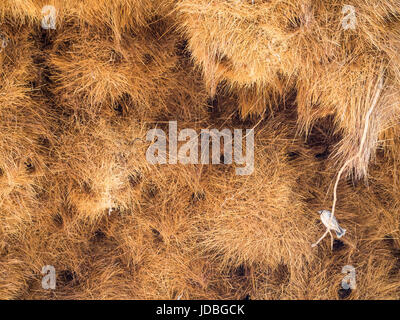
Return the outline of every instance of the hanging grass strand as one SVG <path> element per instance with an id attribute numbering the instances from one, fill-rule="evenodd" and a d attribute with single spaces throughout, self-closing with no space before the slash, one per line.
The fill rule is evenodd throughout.
<path id="1" fill-rule="evenodd" d="M 381 94 L 383 88 L 384 72 L 383 69 L 378 80 L 375 95 L 371 104 L 371 106 L 366 115 L 365 121 L 365 125 L 361 141 L 359 150 L 357 154 L 346 161 L 339 171 L 335 183 L 333 193 L 333 200 L 332 209 L 330 215 L 329 221 L 327 224 L 327 230 L 324 234 L 316 243 L 312 244 L 312 247 L 314 247 L 322 240 L 323 240 L 328 233 L 331 235 L 331 249 L 333 249 L 333 238 L 329 226 L 336 222 L 335 216 L 335 212 L 337 200 L 337 190 L 340 179 L 343 173 L 346 169 L 350 163 L 351 163 L 356 159 L 361 157 L 363 152 L 366 139 L 368 132 L 369 124 L 371 115 L 376 105 Z"/>

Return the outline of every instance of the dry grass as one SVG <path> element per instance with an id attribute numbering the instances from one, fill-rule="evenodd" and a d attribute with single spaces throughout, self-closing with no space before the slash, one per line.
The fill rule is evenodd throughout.
<path id="1" fill-rule="evenodd" d="M 221 169 L 205 170 L 204 187 L 208 205 L 204 207 L 204 212 L 199 219 L 201 244 L 210 257 L 219 260 L 223 266 L 235 268 L 244 265 L 252 266 L 256 265 L 263 268 L 275 267 L 282 263 L 294 267 L 303 265 L 304 261 L 311 259 L 312 253 L 309 244 L 315 234 L 315 226 L 308 224 L 311 216 L 305 212 L 301 197 L 293 191 L 300 172 L 294 167 L 290 166 L 287 154 L 291 144 L 287 127 L 280 123 L 284 118 L 271 120 L 266 126 L 259 127 L 255 139 L 255 172 L 250 176 L 236 176 L 233 170 L 224 173 L 225 179 L 220 181 Z"/>
<path id="2" fill-rule="evenodd" d="M 205 0 L 193 1 L 181 1 L 177 7 L 180 18 L 180 27 L 188 37 L 194 59 L 202 68 L 209 92 L 213 95 L 219 82 L 227 79 L 227 85 L 241 97 L 242 116 L 261 114 L 265 108 L 276 105 L 277 96 L 284 96 L 291 90 L 296 89 L 300 129 L 307 134 L 315 121 L 328 115 L 334 115 L 336 119 L 336 129 L 344 136 L 335 155 L 342 164 L 357 153 L 365 120 L 365 116 L 372 99 L 369 94 L 381 71 L 385 69 L 385 85 L 372 120 L 363 157 L 349 166 L 347 173 L 354 169 L 356 178 L 365 177 L 369 161 L 374 155 L 380 136 L 389 128 L 398 123 L 398 82 L 399 72 L 395 62 L 398 58 L 398 32 L 396 26 L 399 22 L 395 1 L 364 1 L 355 5 L 357 14 L 357 27 L 355 31 L 343 29 L 341 9 L 348 2 L 342 1 L 258 1 L 253 5 L 249 2 Z"/>
<path id="3" fill-rule="evenodd" d="M 36 50 L 29 38 L 29 34 L 27 28 L 19 28 L 19 32 L 14 36 L 11 26 L 3 24 L 1 28 L 4 36 L 8 39 L 8 43 L 0 54 L 1 71 L 0 100 L 0 177 L 1 191 L 0 195 L 1 217 L 1 248 L 6 245 L 8 237 L 18 234 L 22 234 L 32 221 L 33 209 L 39 204 L 35 194 L 41 192 L 40 183 L 47 169 L 45 160 L 46 142 L 52 137 L 48 130 L 49 117 L 46 113 L 45 107 L 40 105 L 40 100 L 31 85 L 36 79 L 35 68 L 31 55 Z"/>
<path id="4" fill-rule="evenodd" d="M 344 31 L 341 26 L 343 0 L 262 1 L 198 0 L 38 1 L 5 0 L 0 5 L 0 46 L 0 78 L 0 299 L 200 299 L 399 299 L 400 260 L 399 99 L 399 6 L 396 0 L 356 2 L 357 29 Z M 168 120 L 178 121 L 178 128 L 255 129 L 255 170 L 251 176 L 235 175 L 236 165 L 150 165 L 145 158 L 147 146 L 146 131 L 155 127 L 168 130 Z M 330 251 L 329 239 L 324 239 L 316 249 L 310 246 L 325 231 L 317 211 L 331 208 L 334 189 L 337 196 L 335 216 L 348 233 Z M 341 290 L 342 268 L 347 264 L 356 267 L 357 288 L 348 293 Z M 45 4 L 57 7 L 56 30 L 41 30 L 41 9 Z M 57 273 L 57 290 L 43 290 L 41 269 L 46 265 L 54 265 Z M 335 189 L 339 169 L 347 162 L 342 173 Z"/>

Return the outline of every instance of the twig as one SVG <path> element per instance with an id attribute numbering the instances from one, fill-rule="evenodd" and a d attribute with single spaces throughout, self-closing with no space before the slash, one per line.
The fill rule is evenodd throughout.
<path id="1" fill-rule="evenodd" d="M 382 69 L 379 79 L 378 77 L 377 88 L 375 95 L 371 104 L 371 106 L 366 115 L 365 121 L 365 125 L 358 153 L 354 156 L 346 161 L 339 171 L 336 180 L 334 187 L 333 194 L 333 201 L 332 208 L 329 220 L 328 226 L 332 224 L 334 217 L 337 199 L 337 190 L 340 179 L 344 171 L 350 163 L 356 159 L 361 157 L 362 155 L 368 131 L 370 117 L 377 103 L 383 88 L 384 73 Z M 329 228 L 327 226 L 327 230 L 324 234 L 316 243 L 312 244 L 312 247 L 314 247 L 329 233 L 331 236 L 331 250 L 333 247 L 333 238 Z"/>
<path id="2" fill-rule="evenodd" d="M 333 194 L 334 197 L 332 207 L 330 220 L 331 222 L 334 216 L 337 199 L 337 190 L 339 181 L 342 174 L 348 165 L 354 160 L 361 157 L 366 139 L 369 125 L 369 120 L 373 110 L 377 103 L 380 95 L 383 88 L 383 72 L 382 70 L 377 86 L 377 90 L 373 100 L 371 106 L 366 115 L 365 125 L 363 134 L 360 145 L 360 148 L 357 154 L 345 162 L 345 163 L 339 171 L 334 187 Z"/>

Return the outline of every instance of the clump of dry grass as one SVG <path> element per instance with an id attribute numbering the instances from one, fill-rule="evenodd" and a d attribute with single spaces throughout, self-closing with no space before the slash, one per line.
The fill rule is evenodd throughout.
<path id="1" fill-rule="evenodd" d="M 314 251 L 314 258 L 303 265 L 299 265 L 302 270 L 294 270 L 287 265 L 282 264 L 274 268 L 266 268 L 254 267 L 249 270 L 249 277 L 252 282 L 248 289 L 250 296 L 255 299 L 326 299 L 396 299 L 399 293 L 396 285 L 399 276 L 398 267 L 398 242 L 399 230 L 397 226 L 398 214 L 397 187 L 392 185 L 394 177 L 393 166 L 389 165 L 383 156 L 379 155 L 377 164 L 372 166 L 368 186 L 348 180 L 341 180 L 338 194 L 339 198 L 337 220 L 349 230 L 340 241 L 335 241 L 333 251 L 329 250 L 329 241 L 323 242 L 321 247 Z M 323 142 L 318 140 L 314 129 L 307 144 L 303 145 L 297 143 L 291 147 L 295 156 L 289 163 L 296 168 L 301 168 L 295 191 L 303 200 L 307 207 L 306 211 L 315 216 L 308 221 L 323 230 L 324 228 L 316 212 L 330 205 L 330 196 L 333 186 L 332 179 L 336 172 L 330 168 L 328 154 L 320 145 L 332 145 L 336 138 L 326 137 Z M 345 276 L 342 272 L 342 268 L 347 265 L 355 266 L 356 272 L 356 289 L 348 291 L 342 289 L 341 282 Z M 326 128 L 326 122 L 318 125 Z"/>
<path id="2" fill-rule="evenodd" d="M 3 35 L 8 41 L 6 46 L 0 53 L 1 78 L 0 91 L 0 182 L 1 186 L 0 199 L 1 214 L 0 218 L 1 240 L 1 248 L 9 235 L 22 233 L 24 229 L 32 220 L 32 211 L 38 205 L 37 194 L 41 192 L 40 181 L 46 170 L 45 156 L 47 141 L 52 138 L 47 126 L 49 118 L 46 114 L 45 110 L 39 103 L 35 93 L 32 88 L 32 83 L 36 80 L 35 69 L 31 55 L 35 50 L 26 28 L 22 28 L 15 34 L 13 30 L 18 27 L 3 23 L 0 28 Z"/>
<path id="3" fill-rule="evenodd" d="M 207 200 L 201 209 L 204 213 L 198 217 L 200 245 L 199 246 L 215 263 L 220 264 L 222 269 L 233 269 L 244 265 L 249 267 L 256 266 L 261 268 L 276 267 L 280 264 L 287 264 L 289 268 L 299 266 L 312 258 L 312 252 L 309 243 L 315 234 L 315 226 L 309 224 L 310 214 L 306 212 L 301 198 L 296 194 L 294 189 L 298 181 L 297 169 L 290 165 L 287 154 L 291 151 L 293 128 L 286 126 L 282 116 L 259 124 L 252 124 L 256 126 L 255 149 L 255 169 L 253 174 L 249 176 L 237 176 L 232 166 L 213 166 L 201 168 L 204 194 Z M 230 127 L 234 124 L 225 121 L 223 125 Z M 224 181 L 220 179 L 221 175 L 225 176 Z"/>
<path id="4" fill-rule="evenodd" d="M 82 28 L 77 26 L 71 30 L 71 28 L 55 41 L 53 45 L 54 49 L 50 56 L 50 66 L 55 69 L 54 80 L 56 84 L 54 94 L 62 98 L 61 102 L 74 104 L 74 99 L 81 102 L 87 107 L 95 106 L 101 103 L 116 104 L 126 95 L 138 104 L 150 110 L 151 104 L 152 92 L 158 85 L 162 86 L 170 69 L 174 67 L 176 60 L 174 56 L 174 41 L 168 36 L 158 41 L 157 37 L 152 38 L 151 33 L 145 32 L 131 36 L 126 35 L 118 42 L 109 34 L 90 28 Z"/>
<path id="5" fill-rule="evenodd" d="M 373 156 L 379 140 L 379 135 L 398 122 L 398 69 L 393 61 L 398 59 L 397 49 L 398 36 L 395 26 L 399 21 L 394 1 L 370 1 L 360 4 L 355 4 L 357 16 L 357 27 L 355 31 L 343 29 L 341 10 L 346 3 L 342 1 L 288 1 L 260 1 L 253 4 L 248 2 L 203 0 L 195 1 L 182 1 L 177 5 L 180 26 L 188 37 L 194 59 L 203 69 L 206 84 L 213 95 L 219 82 L 225 80 L 241 98 L 242 115 L 260 114 L 283 95 L 295 88 L 297 92 L 297 108 L 299 115 L 299 127 L 307 133 L 317 119 L 330 115 L 335 115 L 338 130 L 344 137 L 335 154 L 341 164 L 357 154 L 365 122 L 365 117 L 373 98 L 373 87 L 383 67 L 386 71 L 384 87 L 371 120 L 363 155 L 348 166 L 347 173 L 354 169 L 356 178 L 365 177 L 369 161 Z"/>
<path id="6" fill-rule="evenodd" d="M 0 296 L 2 300 L 20 299 L 22 293 L 25 292 L 27 286 L 27 282 L 29 275 L 29 271 L 27 274 L 27 266 L 25 261 L 17 258 L 14 258 L 10 255 L 0 261 L 1 270 L 0 277 Z"/>
<path id="7" fill-rule="evenodd" d="M 176 299 L 180 297 L 184 299 L 208 299 L 237 298 L 241 295 L 233 287 L 234 280 L 226 275 L 222 275 L 220 266 L 209 259 L 209 256 L 204 254 L 202 238 L 202 229 L 199 223 L 201 219 L 205 222 L 204 212 L 208 201 L 212 200 L 212 195 L 205 189 L 207 178 L 203 176 L 198 165 L 183 166 L 178 164 L 178 171 L 172 166 L 159 167 L 142 186 L 142 196 L 134 210 L 135 224 L 125 225 L 119 234 L 118 238 L 125 252 L 124 261 L 135 270 L 138 288 L 136 294 L 139 299 Z M 138 245 L 143 246 L 140 250 Z"/>
<path id="8" fill-rule="evenodd" d="M 5 18 L 12 19 L 17 23 L 21 24 L 37 22 L 41 20 L 41 13 L 40 9 L 45 5 L 43 1 L 39 0 L 17 1 L 19 0 L 6 0 L 1 3 L 0 8 L 0 17 L 3 22 Z"/>
<path id="9" fill-rule="evenodd" d="M 148 167 L 145 157 L 145 136 L 144 127 L 133 122 L 122 122 L 99 119 L 86 124 L 74 123 L 69 127 L 64 127 L 65 133 L 59 137 L 58 144 L 55 151 L 57 163 L 53 169 L 56 173 L 56 180 L 58 185 L 65 188 L 62 192 L 66 192 L 70 204 L 76 207 L 80 215 L 95 220 L 114 210 L 126 210 L 135 202 L 135 193 L 131 187 L 140 182 Z"/>
<path id="10" fill-rule="evenodd" d="M 29 0 L 25 1 L 17 0 L 4 0 L 0 6 L 0 16 L 3 18 L 7 17 L 20 24 L 39 25 L 43 18 L 48 12 L 42 13 L 43 6 L 54 6 L 57 14 L 57 25 L 61 25 L 65 22 L 77 18 L 81 24 L 95 25 L 101 28 L 105 27 L 109 27 L 113 29 L 116 35 L 120 35 L 123 31 L 132 30 L 139 26 L 147 26 L 149 18 L 158 14 L 162 15 L 167 13 L 170 8 L 170 2 L 163 0 L 158 0 L 154 1 L 146 0 L 119 0 L 111 2 L 104 0 L 97 1 L 91 0 Z"/>
<path id="11" fill-rule="evenodd" d="M 39 81 L 39 72 L 33 57 L 38 55 L 37 49 L 31 37 L 29 28 L 24 27 L 9 21 L 3 21 L 0 26 L 1 36 L 7 41 L 0 53 L 0 184 L 0 247 L 1 257 L 0 294 L 3 299 L 14 299 L 21 298 L 28 290 L 32 274 L 36 269 L 34 261 L 25 251 L 30 251 L 33 256 L 36 249 L 34 243 L 30 248 L 32 239 L 30 233 L 38 217 L 42 215 L 41 206 L 41 196 L 48 171 L 48 152 L 53 136 L 50 130 L 50 116 L 47 111 L 42 98 L 34 87 Z"/>
<path id="12" fill-rule="evenodd" d="M 180 27 L 188 37 L 188 43 L 194 59 L 202 68 L 206 84 L 211 96 L 215 94 L 217 85 L 223 80 L 228 80 L 228 86 L 241 89 L 239 95 L 243 96 L 243 101 L 241 105 L 243 117 L 252 114 L 261 113 L 268 104 L 272 107 L 274 98 L 282 94 L 284 88 L 290 88 L 290 81 L 284 78 L 283 69 L 279 51 L 285 50 L 282 44 L 284 36 L 275 26 L 278 22 L 278 5 L 264 1 L 254 6 L 247 2 L 229 1 L 181 1 L 177 6 Z M 247 100 L 256 90 L 258 98 L 250 104 Z M 290 8 L 285 15 L 289 15 L 296 8 Z"/>
<path id="13" fill-rule="evenodd" d="M 194 71 L 187 72 L 190 63 L 186 57 L 184 42 L 173 32 L 167 20 L 160 19 L 140 29 L 133 34 L 124 33 L 119 40 L 111 33 L 111 29 L 101 30 L 91 27 L 81 27 L 75 24 L 66 28 L 67 32 L 62 32 L 55 40 L 49 52 L 49 67 L 53 72 L 51 78 L 54 82 L 52 93 L 56 96 L 59 104 L 63 105 L 65 109 L 95 111 L 101 109 L 105 106 L 116 108 L 122 113 L 133 113 L 139 115 L 140 119 L 146 119 L 150 120 L 166 118 L 168 114 L 188 119 L 193 114 L 200 118 L 205 116 L 202 104 L 207 98 L 199 74 Z"/>
<path id="14" fill-rule="evenodd" d="M 0 297 L 6 299 L 216 299 L 366 299 L 399 298 L 399 144 L 398 137 L 398 9 L 395 1 L 365 1 L 356 5 L 357 29 L 341 30 L 341 11 L 344 1 L 269 1 L 171 0 L 65 1 L 6 1 L 0 4 L 0 41 L 9 40 L 0 55 L 0 268 Z M 148 165 L 146 158 L 146 131 L 151 128 L 167 129 L 169 120 L 177 120 L 179 128 L 231 128 L 255 128 L 255 172 L 249 176 L 236 176 L 235 165 Z M 334 189 L 338 198 L 336 217 L 348 233 L 330 249 L 325 239 L 317 249 L 310 246 L 324 229 L 317 210 L 330 209 Z M 58 11 L 56 30 L 40 30 L 41 8 L 46 4 L 55 6 Z M 347 292 L 339 289 L 345 264 L 356 267 L 357 289 Z M 43 290 L 41 268 L 51 264 L 56 268 L 57 286 L 55 290 Z M 338 170 L 347 160 L 346 174 L 355 169 L 355 177 L 365 177 L 367 183 L 358 183 L 340 174 L 335 187 Z M 262 115 L 256 120 L 250 117 L 256 114 Z"/>

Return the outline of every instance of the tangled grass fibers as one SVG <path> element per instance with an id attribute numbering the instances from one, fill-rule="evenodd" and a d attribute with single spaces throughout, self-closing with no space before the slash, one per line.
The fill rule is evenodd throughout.
<path id="1" fill-rule="evenodd" d="M 0 299 L 178 299 L 375 299 L 399 299 L 400 274 L 399 85 L 400 4 L 397 0 L 319 1 L 155 0 L 80 1 L 3 0 L 0 7 Z M 177 121 L 179 129 L 255 129 L 254 172 L 247 176 L 235 175 L 236 164 L 151 165 L 146 159 L 146 132 L 153 128 L 167 129 L 169 120 Z M 317 211 L 331 207 L 336 194 L 335 216 L 348 233 L 332 247 L 325 238 L 316 249 L 310 246 L 324 230 Z M 42 268 L 48 264 L 56 269 L 56 289 L 46 291 L 42 286 Z M 355 29 L 343 29 L 343 5 L 354 5 L 357 21 Z M 55 28 L 42 29 L 43 6 L 55 6 L 57 14 Z M 356 288 L 344 291 L 341 285 L 345 265 L 356 269 Z"/>

